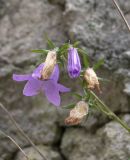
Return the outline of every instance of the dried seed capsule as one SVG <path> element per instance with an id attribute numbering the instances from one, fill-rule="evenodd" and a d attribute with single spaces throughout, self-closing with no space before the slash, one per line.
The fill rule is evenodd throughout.
<path id="1" fill-rule="evenodd" d="M 65 120 L 65 124 L 70 125 L 76 125 L 80 123 L 81 123 L 81 122 L 84 117 L 85 116 L 89 113 L 88 112 L 89 107 L 87 103 L 83 101 L 79 101 L 76 105 L 70 112 L 69 118 L 68 116 Z"/>
<path id="2" fill-rule="evenodd" d="M 46 58 L 43 69 L 42 68 L 41 75 L 41 79 L 45 80 L 50 78 L 51 75 L 53 71 L 56 64 L 56 60 L 57 56 L 56 55 L 56 51 L 52 50 L 54 51 L 49 51 Z"/>
<path id="3" fill-rule="evenodd" d="M 84 77 L 88 84 L 88 88 L 91 89 L 97 88 L 99 92 L 100 90 L 98 78 L 94 70 L 92 69 L 94 68 L 87 68 L 85 72 Z"/>

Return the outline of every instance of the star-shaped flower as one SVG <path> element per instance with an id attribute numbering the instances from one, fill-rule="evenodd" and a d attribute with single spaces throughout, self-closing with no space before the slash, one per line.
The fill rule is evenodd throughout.
<path id="1" fill-rule="evenodd" d="M 41 72 L 44 66 L 44 63 L 42 63 L 34 70 L 32 74 L 28 74 L 22 75 L 13 74 L 13 80 L 18 81 L 27 81 L 27 82 L 23 90 L 23 94 L 26 96 L 34 96 L 40 93 L 40 92 L 44 92 L 45 96 L 47 97 L 48 101 L 56 106 L 60 106 L 61 99 L 60 96 L 60 92 L 69 92 L 70 90 L 70 89 L 58 83 L 59 75 L 59 68 L 57 64 L 55 66 L 53 72 L 48 80 L 40 80 L 42 75 L 41 76 Z"/>

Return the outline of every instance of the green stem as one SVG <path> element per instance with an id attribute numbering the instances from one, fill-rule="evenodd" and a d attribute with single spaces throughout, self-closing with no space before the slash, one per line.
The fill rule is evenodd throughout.
<path id="1" fill-rule="evenodd" d="M 96 102 L 96 103 L 95 107 L 99 110 L 105 114 L 109 116 L 109 113 L 102 108 L 100 104 Z"/>
<path id="2" fill-rule="evenodd" d="M 116 115 L 116 114 L 111 111 L 108 106 L 101 101 L 93 91 L 90 91 L 90 94 L 96 99 L 99 104 L 98 106 L 97 104 L 97 108 L 98 108 L 104 113 L 114 119 L 119 123 L 121 124 L 123 128 L 125 128 L 129 133 L 130 131 L 130 129 L 128 125 L 117 116 Z M 102 109 L 101 107 L 102 105 Z"/>

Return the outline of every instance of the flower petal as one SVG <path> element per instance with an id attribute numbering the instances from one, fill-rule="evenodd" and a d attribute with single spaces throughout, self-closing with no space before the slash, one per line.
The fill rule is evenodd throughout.
<path id="1" fill-rule="evenodd" d="M 26 81 L 30 79 L 31 78 L 31 74 L 20 75 L 14 74 L 13 73 L 13 78 L 12 76 L 13 80 L 18 81 Z"/>
<path id="2" fill-rule="evenodd" d="M 43 82 L 35 79 L 33 78 L 31 78 L 26 84 L 24 88 L 23 93 L 25 96 L 33 96 L 38 94 L 39 93 Z"/>
<path id="3" fill-rule="evenodd" d="M 69 92 L 70 90 L 70 88 L 68 88 L 60 84 L 58 84 L 59 91 L 62 92 Z"/>
<path id="4" fill-rule="evenodd" d="M 58 64 L 56 64 L 53 72 L 50 78 L 51 79 L 52 79 L 57 82 L 59 78 L 59 68 Z"/>
<path id="5" fill-rule="evenodd" d="M 40 64 L 34 71 L 33 70 L 32 77 L 36 79 L 40 79 L 41 77 L 41 71 L 44 66 L 44 63 Z"/>
<path id="6" fill-rule="evenodd" d="M 44 65 L 44 63 L 40 64 L 33 72 L 32 77 L 36 79 L 40 79 L 41 77 L 41 70 L 43 69 Z M 56 64 L 54 68 L 54 72 L 53 70 L 51 77 L 50 75 L 50 79 L 52 79 L 57 82 L 59 78 L 59 68 L 57 64 Z"/>
<path id="7" fill-rule="evenodd" d="M 44 81 L 43 85 L 43 89 L 48 100 L 50 102 L 56 106 L 59 106 L 60 104 L 60 100 L 61 102 L 60 98 L 58 85 L 55 81 L 51 80 L 47 80 L 49 81 Z"/>

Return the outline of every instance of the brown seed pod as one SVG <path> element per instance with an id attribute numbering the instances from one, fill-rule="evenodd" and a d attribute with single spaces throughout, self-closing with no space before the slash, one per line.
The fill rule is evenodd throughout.
<path id="1" fill-rule="evenodd" d="M 81 123 L 81 119 L 72 117 L 69 117 L 65 119 L 65 124 L 68 125 L 77 125 Z"/>
<path id="2" fill-rule="evenodd" d="M 76 105 L 70 112 L 69 118 L 68 116 L 65 120 L 65 124 L 70 125 L 76 125 L 80 124 L 82 120 L 84 117 L 85 116 L 89 113 L 88 112 L 89 107 L 87 103 L 83 101 L 79 101 Z"/>
<path id="3" fill-rule="evenodd" d="M 87 68 L 85 72 L 84 77 L 88 84 L 88 88 L 91 89 L 97 88 L 99 92 L 101 91 L 100 88 L 98 78 L 94 70 L 92 69 L 94 68 Z"/>
<path id="4" fill-rule="evenodd" d="M 49 51 L 46 58 L 44 66 L 41 72 L 41 79 L 45 79 L 43 80 L 49 79 L 53 71 L 56 64 L 56 60 L 57 56 L 56 55 L 56 51 L 52 50 L 54 51 Z"/>

